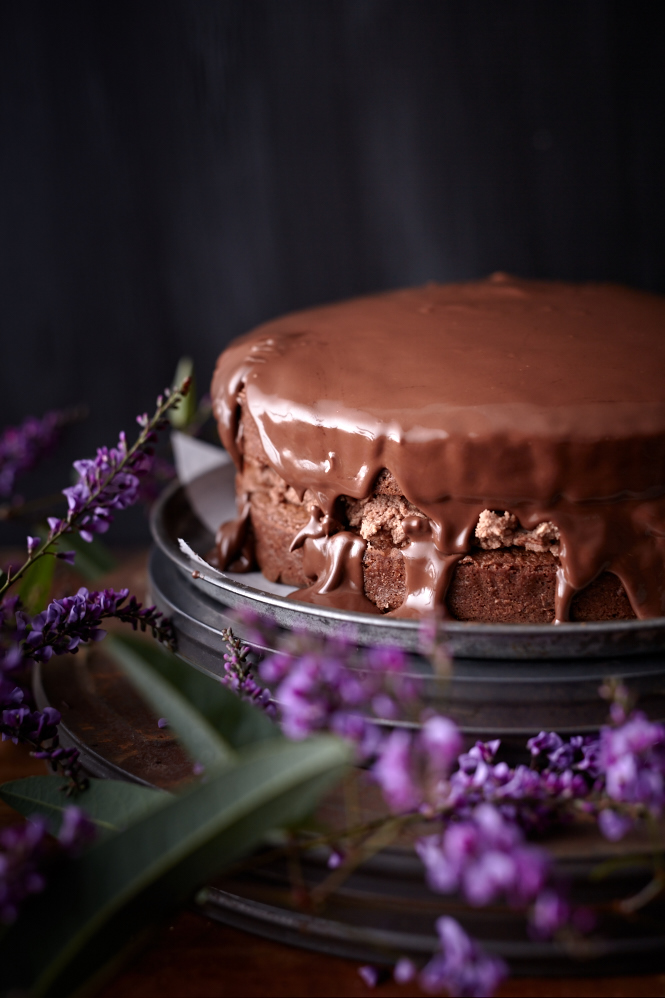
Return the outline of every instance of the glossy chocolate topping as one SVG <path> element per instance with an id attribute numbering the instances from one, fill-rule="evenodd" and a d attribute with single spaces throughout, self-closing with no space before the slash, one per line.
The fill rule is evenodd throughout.
<path id="1" fill-rule="evenodd" d="M 606 569 L 619 576 L 638 618 L 665 614 L 665 299 L 617 286 L 524 281 L 498 274 L 485 281 L 421 287 L 353 300 L 286 316 L 262 326 L 233 343 L 219 359 L 212 386 L 213 404 L 223 442 L 241 468 L 242 444 L 238 397 L 242 388 L 270 464 L 301 496 L 310 488 L 324 516 L 332 517 L 338 496 L 367 497 L 382 469 L 389 468 L 406 498 L 428 517 L 405 520 L 407 596 L 397 615 L 416 615 L 445 602 L 446 588 L 457 560 L 470 549 L 473 532 L 482 510 L 509 511 L 528 530 L 547 520 L 561 531 L 556 618 L 565 620 L 572 595 Z M 315 599 L 336 604 L 331 565 L 313 571 Z M 336 568 L 361 556 L 349 539 L 335 542 Z M 333 532 L 304 538 L 304 546 L 318 544 L 319 561 Z"/>

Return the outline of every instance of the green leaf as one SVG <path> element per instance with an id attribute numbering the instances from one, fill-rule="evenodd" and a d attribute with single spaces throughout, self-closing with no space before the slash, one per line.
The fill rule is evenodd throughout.
<path id="1" fill-rule="evenodd" d="M 158 717 L 165 717 L 178 739 L 194 761 L 202 765 L 206 771 L 233 764 L 237 757 L 233 749 L 190 702 L 178 690 L 167 678 L 163 678 L 151 665 L 148 656 L 149 642 L 132 641 L 114 635 L 107 638 L 109 650 L 131 681 L 154 710 Z"/>
<path id="2" fill-rule="evenodd" d="M 85 541 L 76 533 L 72 532 L 63 539 L 63 546 L 76 552 L 76 568 L 82 575 L 91 581 L 97 580 L 116 568 L 117 563 L 108 547 L 96 537 L 89 543 Z"/>
<path id="3" fill-rule="evenodd" d="M 111 652 L 120 644 L 136 653 L 196 708 L 225 740 L 235 749 L 263 740 L 282 737 L 277 725 L 268 718 L 264 711 L 242 700 L 218 681 L 186 663 L 155 642 L 128 635 L 114 636 Z"/>
<path id="4" fill-rule="evenodd" d="M 29 614 L 33 615 L 45 609 L 48 604 L 55 567 L 55 560 L 53 556 L 48 555 L 38 559 L 25 572 L 21 580 L 18 592 L 21 601 Z"/>
<path id="5" fill-rule="evenodd" d="M 197 411 L 196 386 L 193 361 L 190 357 L 184 356 L 179 360 L 174 378 L 173 387 L 178 388 L 187 377 L 191 378 L 191 384 L 187 395 L 175 409 L 170 409 L 168 413 L 169 420 L 174 428 L 183 431 L 193 420 Z"/>
<path id="6" fill-rule="evenodd" d="M 92 821 L 104 832 L 116 832 L 126 828 L 139 818 L 171 801 L 171 795 L 163 791 L 121 781 L 90 778 L 88 789 L 68 798 L 63 791 L 63 779 L 59 775 L 27 777 L 0 785 L 0 798 L 27 818 L 39 814 L 47 819 L 52 833 L 58 835 L 64 809 L 74 804 L 83 808 Z"/>
<path id="7" fill-rule="evenodd" d="M 76 990 L 146 924 L 188 899 L 196 888 L 258 844 L 268 830 L 294 821 L 310 812 L 322 793 L 340 777 L 349 759 L 348 749 L 338 739 L 323 737 L 300 743 L 282 741 L 247 750 L 237 766 L 220 773 L 117 835 L 100 842 L 78 860 L 70 862 L 52 877 L 45 892 L 28 902 L 22 915 L 0 942 L 0 958 L 4 990 L 27 990 L 36 998 L 64 998 Z"/>

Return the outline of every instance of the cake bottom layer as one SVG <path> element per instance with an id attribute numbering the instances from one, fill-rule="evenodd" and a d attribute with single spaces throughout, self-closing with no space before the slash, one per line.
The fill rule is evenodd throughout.
<path id="1" fill-rule="evenodd" d="M 496 550 L 475 550 L 463 557 L 456 566 L 446 601 L 450 614 L 458 620 L 505 623 L 549 623 L 553 621 L 558 558 L 549 551 L 533 551 L 509 545 Z M 250 492 L 250 519 L 258 565 L 268 579 L 299 587 L 307 586 L 309 582 L 303 571 L 301 550 L 289 551 L 294 536 L 305 526 L 309 518 L 305 504 L 284 501 L 265 489 Z M 403 602 L 405 594 L 405 566 L 400 548 L 377 535 L 375 543 L 369 542 L 363 560 L 364 594 L 383 611 L 395 609 Z M 570 619 L 574 621 L 592 621 L 634 619 L 635 615 L 620 580 L 611 573 L 603 573 L 573 598 Z"/>

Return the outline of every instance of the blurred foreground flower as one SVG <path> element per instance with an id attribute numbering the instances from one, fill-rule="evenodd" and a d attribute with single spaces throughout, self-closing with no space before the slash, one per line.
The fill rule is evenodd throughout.
<path id="1" fill-rule="evenodd" d="M 29 416 L 19 427 L 9 427 L 0 436 L 0 497 L 7 497 L 12 495 L 17 477 L 33 468 L 54 446 L 64 425 L 72 420 L 72 413 L 55 411 L 50 411 L 40 418 Z"/>
<path id="2" fill-rule="evenodd" d="M 22 904 L 29 896 L 41 892 L 46 884 L 45 874 L 54 863 L 68 856 L 75 856 L 94 839 L 96 832 L 95 826 L 77 806 L 65 809 L 59 834 L 55 841 L 49 836 L 46 821 L 40 817 L 3 829 L 0 833 L 0 923 L 9 924 L 15 920 Z"/>
<path id="3" fill-rule="evenodd" d="M 487 954 L 467 935 L 457 921 L 449 917 L 442 917 L 437 920 L 436 925 L 442 950 L 441 954 L 436 956 L 428 963 L 419 976 L 419 982 L 425 991 L 435 994 L 445 990 L 454 998 L 482 998 L 493 995 L 497 987 L 508 975 L 508 968 L 501 959 Z"/>

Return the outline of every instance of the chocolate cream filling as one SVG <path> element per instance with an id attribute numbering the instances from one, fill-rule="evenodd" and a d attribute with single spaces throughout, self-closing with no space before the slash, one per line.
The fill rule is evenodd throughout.
<path id="1" fill-rule="evenodd" d="M 572 596 L 606 571 L 620 579 L 637 618 L 650 618 L 665 613 L 665 301 L 656 296 L 615 286 L 522 281 L 499 274 L 485 281 L 453 285 L 433 285 L 349 301 L 291 315 L 266 324 L 236 341 L 220 357 L 212 384 L 213 405 L 223 443 L 242 472 L 244 451 L 240 396 L 256 427 L 269 466 L 302 502 L 307 492 L 310 518 L 291 546 L 301 546 L 311 584 L 292 598 L 378 613 L 363 591 L 362 561 L 367 541 L 352 504 L 372 503 L 375 484 L 388 470 L 407 509 L 400 512 L 397 542 L 405 561 L 407 595 L 391 615 L 413 617 L 435 609 L 446 613 L 446 594 L 456 563 L 478 545 L 545 545 L 558 556 L 555 621 L 567 620 Z M 222 565 L 247 563 L 245 512 L 222 530 Z M 352 530 L 342 528 L 335 515 L 343 496 Z"/>

